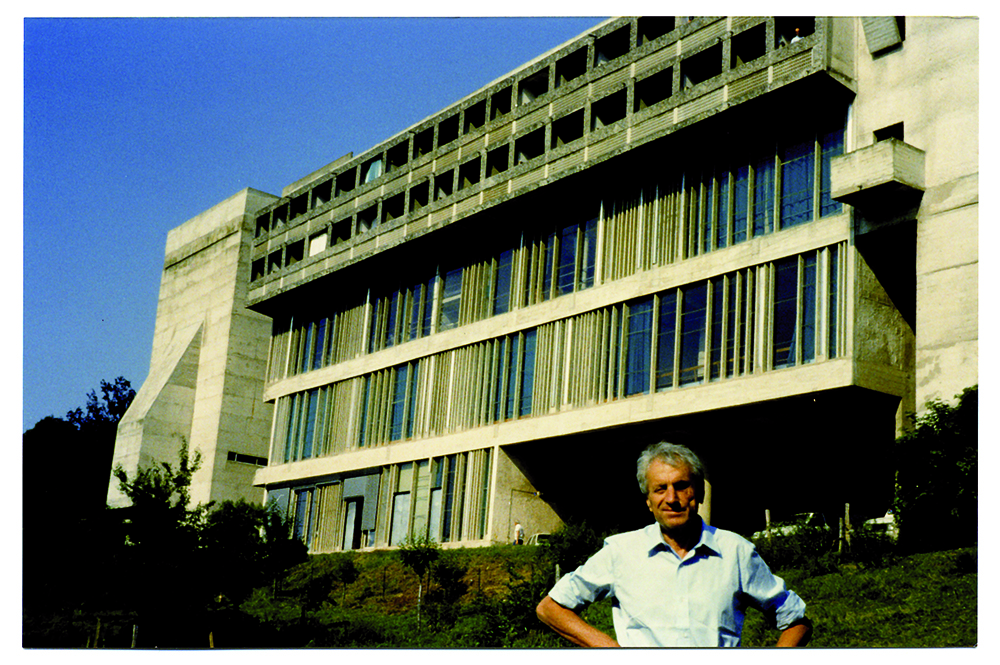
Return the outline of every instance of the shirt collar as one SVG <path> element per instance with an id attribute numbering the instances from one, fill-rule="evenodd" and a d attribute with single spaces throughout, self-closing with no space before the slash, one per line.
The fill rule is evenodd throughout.
<path id="1" fill-rule="evenodd" d="M 721 550 L 717 544 L 715 535 L 716 528 L 708 525 L 701 521 L 701 533 L 698 541 L 691 551 L 702 551 L 706 549 L 717 555 L 721 555 Z M 646 538 L 649 544 L 649 551 L 652 555 L 656 550 L 661 549 L 669 550 L 670 548 L 663 539 L 658 523 L 654 522 L 643 530 Z"/>

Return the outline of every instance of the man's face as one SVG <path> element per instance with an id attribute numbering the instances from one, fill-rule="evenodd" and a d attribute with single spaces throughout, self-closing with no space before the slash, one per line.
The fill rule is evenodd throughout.
<path id="1" fill-rule="evenodd" d="M 652 460 L 647 472 L 647 504 L 655 519 L 664 531 L 672 531 L 683 527 L 696 518 L 698 506 L 694 484 L 690 476 L 690 469 L 684 464 L 674 467 L 660 460 Z"/>

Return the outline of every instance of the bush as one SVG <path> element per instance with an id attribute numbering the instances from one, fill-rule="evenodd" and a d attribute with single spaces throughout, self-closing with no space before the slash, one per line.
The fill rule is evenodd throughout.
<path id="1" fill-rule="evenodd" d="M 754 542 L 760 555 L 772 570 L 776 571 L 789 568 L 803 568 L 811 574 L 821 574 L 834 571 L 839 560 L 837 553 L 837 534 L 832 530 L 819 527 L 803 527 L 794 534 L 768 537 L 764 536 L 757 538 Z"/>

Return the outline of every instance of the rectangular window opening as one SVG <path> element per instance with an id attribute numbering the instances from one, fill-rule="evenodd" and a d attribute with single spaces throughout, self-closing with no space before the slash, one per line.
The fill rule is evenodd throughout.
<path id="1" fill-rule="evenodd" d="M 582 108 L 578 110 L 552 122 L 552 148 L 556 148 L 569 143 L 583 137 L 584 131 L 584 112 Z"/>
<path id="2" fill-rule="evenodd" d="M 414 186 L 409 190 L 410 200 L 409 207 L 411 213 L 429 204 L 429 182 L 425 181 Z"/>
<path id="3" fill-rule="evenodd" d="M 309 237 L 309 246 L 308 255 L 311 257 L 316 255 L 326 250 L 328 245 L 328 241 L 329 235 L 327 230 L 322 231 Z"/>
<path id="4" fill-rule="evenodd" d="M 265 213 L 265 214 L 258 216 L 256 220 L 256 224 L 255 237 L 261 237 L 267 234 L 269 230 L 270 220 L 270 213 Z"/>
<path id="5" fill-rule="evenodd" d="M 281 249 L 268 255 L 267 270 L 268 274 L 274 273 L 280 270 L 282 254 Z"/>
<path id="6" fill-rule="evenodd" d="M 331 246 L 336 246 L 349 240 L 351 236 L 351 218 L 346 218 L 332 225 L 331 230 Z"/>
<path id="7" fill-rule="evenodd" d="M 315 187 L 312 191 L 312 207 L 314 209 L 329 203 L 332 197 L 332 192 L 333 180 L 329 179 Z"/>
<path id="8" fill-rule="evenodd" d="M 430 127 L 416 134 L 413 141 L 413 157 L 415 159 L 430 153 L 433 151 L 434 132 L 434 128 Z"/>
<path id="9" fill-rule="evenodd" d="M 454 181 L 454 168 L 443 173 L 434 175 L 435 197 L 436 201 L 451 195 L 453 193 Z"/>
<path id="10" fill-rule="evenodd" d="M 557 61 L 556 66 L 556 80 L 555 85 L 557 88 L 581 76 L 586 73 L 587 61 L 587 48 L 583 47 L 578 49 L 573 53 L 564 57 Z"/>
<path id="11" fill-rule="evenodd" d="M 593 131 L 610 125 L 625 118 L 627 110 L 627 91 L 623 89 L 615 93 L 609 95 L 593 103 L 591 111 L 591 130 Z"/>
<path id="12" fill-rule="evenodd" d="M 516 160 L 517 164 L 521 164 L 543 155 L 545 151 L 545 127 L 540 127 L 535 130 L 517 139 L 515 145 Z"/>
<path id="13" fill-rule="evenodd" d="M 672 92 L 673 78 L 673 68 L 668 68 L 636 82 L 635 87 L 634 110 L 636 112 L 654 105 L 670 97 Z"/>
<path id="14" fill-rule="evenodd" d="M 384 166 L 383 157 L 380 155 L 364 162 L 361 169 L 363 185 L 372 182 L 382 175 Z"/>
<path id="15" fill-rule="evenodd" d="M 463 134 L 467 134 L 480 128 L 485 124 L 486 104 L 486 100 L 484 99 L 469 107 L 464 111 Z"/>
<path id="16" fill-rule="evenodd" d="M 456 114 L 438 123 L 438 146 L 439 148 L 453 141 L 458 138 L 459 122 L 459 116 Z"/>
<path id="17" fill-rule="evenodd" d="M 357 217 L 358 223 L 358 234 L 366 233 L 372 230 L 376 223 L 378 218 L 377 203 L 358 213 Z"/>
<path id="18" fill-rule="evenodd" d="M 349 192 L 355 189 L 357 182 L 357 167 L 352 167 L 339 174 L 336 178 L 336 195 L 339 196 L 344 193 Z"/>
<path id="19" fill-rule="evenodd" d="M 404 141 L 389 149 L 386 154 L 387 173 L 391 173 L 399 170 L 407 164 L 409 148 L 408 141 Z"/>
<path id="20" fill-rule="evenodd" d="M 251 281 L 257 280 L 263 277 L 265 273 L 265 259 L 261 258 L 256 260 L 252 262 L 251 267 Z"/>
<path id="21" fill-rule="evenodd" d="M 518 85 L 518 104 L 523 106 L 533 101 L 544 94 L 548 91 L 548 69 L 543 69 L 521 80 Z"/>
<path id="22" fill-rule="evenodd" d="M 766 34 L 766 24 L 762 23 L 734 36 L 731 41 L 731 68 L 736 68 L 743 64 L 751 62 L 763 56 L 766 52 L 767 43 Z"/>
<path id="23" fill-rule="evenodd" d="M 405 203 L 404 198 L 404 193 L 401 192 L 383 201 L 382 206 L 382 222 L 387 223 L 403 216 Z"/>
<path id="24" fill-rule="evenodd" d="M 780 48 L 797 42 L 801 39 L 812 35 L 815 31 L 815 17 L 787 16 L 780 16 L 775 18 L 775 47 Z"/>
<path id="25" fill-rule="evenodd" d="M 507 143 L 488 152 L 486 158 L 486 173 L 488 177 L 504 172 L 508 169 L 510 148 Z"/>
<path id="26" fill-rule="evenodd" d="M 683 60 L 681 66 L 682 89 L 687 89 L 704 82 L 721 74 L 722 70 L 722 44 L 719 43 Z"/>
<path id="27" fill-rule="evenodd" d="M 637 46 L 641 46 L 646 43 L 650 42 L 672 31 L 675 27 L 675 17 L 671 16 L 643 16 L 638 19 L 637 25 L 638 29 L 637 40 Z"/>
<path id="28" fill-rule="evenodd" d="M 290 220 L 293 220 L 298 217 L 305 214 L 308 210 L 308 205 L 309 193 L 307 192 L 292 199 L 290 203 Z"/>
<path id="29" fill-rule="evenodd" d="M 461 190 L 472 186 L 476 184 L 480 181 L 480 165 L 481 159 L 478 157 L 464 164 L 459 167 L 459 189 Z"/>
<path id="30" fill-rule="evenodd" d="M 900 141 L 904 140 L 904 122 L 899 122 L 874 131 L 873 133 L 875 142 L 879 142 L 891 139 L 895 139 Z"/>
<path id="31" fill-rule="evenodd" d="M 273 224 L 272 228 L 275 228 L 288 222 L 288 204 L 284 204 L 274 209 L 273 214 Z"/>
<path id="32" fill-rule="evenodd" d="M 285 266 L 287 267 L 297 263 L 303 259 L 304 245 L 304 240 L 299 240 L 288 245 L 286 249 L 285 260 Z"/>
<path id="33" fill-rule="evenodd" d="M 594 64 L 597 66 L 611 61 L 626 54 L 629 50 L 630 44 L 630 26 L 626 25 L 598 39 L 595 42 L 595 57 Z"/>
<path id="34" fill-rule="evenodd" d="M 491 121 L 510 113 L 511 107 L 512 86 L 507 86 L 496 93 L 490 96 L 490 119 Z"/>

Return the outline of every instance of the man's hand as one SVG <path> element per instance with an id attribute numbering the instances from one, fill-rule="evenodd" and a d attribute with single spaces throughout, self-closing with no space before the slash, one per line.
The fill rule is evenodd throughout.
<path id="1" fill-rule="evenodd" d="M 808 642 L 811 636 L 812 630 L 812 624 L 808 619 L 804 618 L 792 624 L 780 634 L 776 647 L 786 647 L 805 646 Z"/>
<path id="2" fill-rule="evenodd" d="M 616 641 L 606 634 L 587 623 L 571 610 L 557 603 L 550 596 L 546 596 L 537 606 L 536 613 L 539 619 L 559 634 L 579 646 L 596 647 L 616 647 L 620 646 Z"/>

